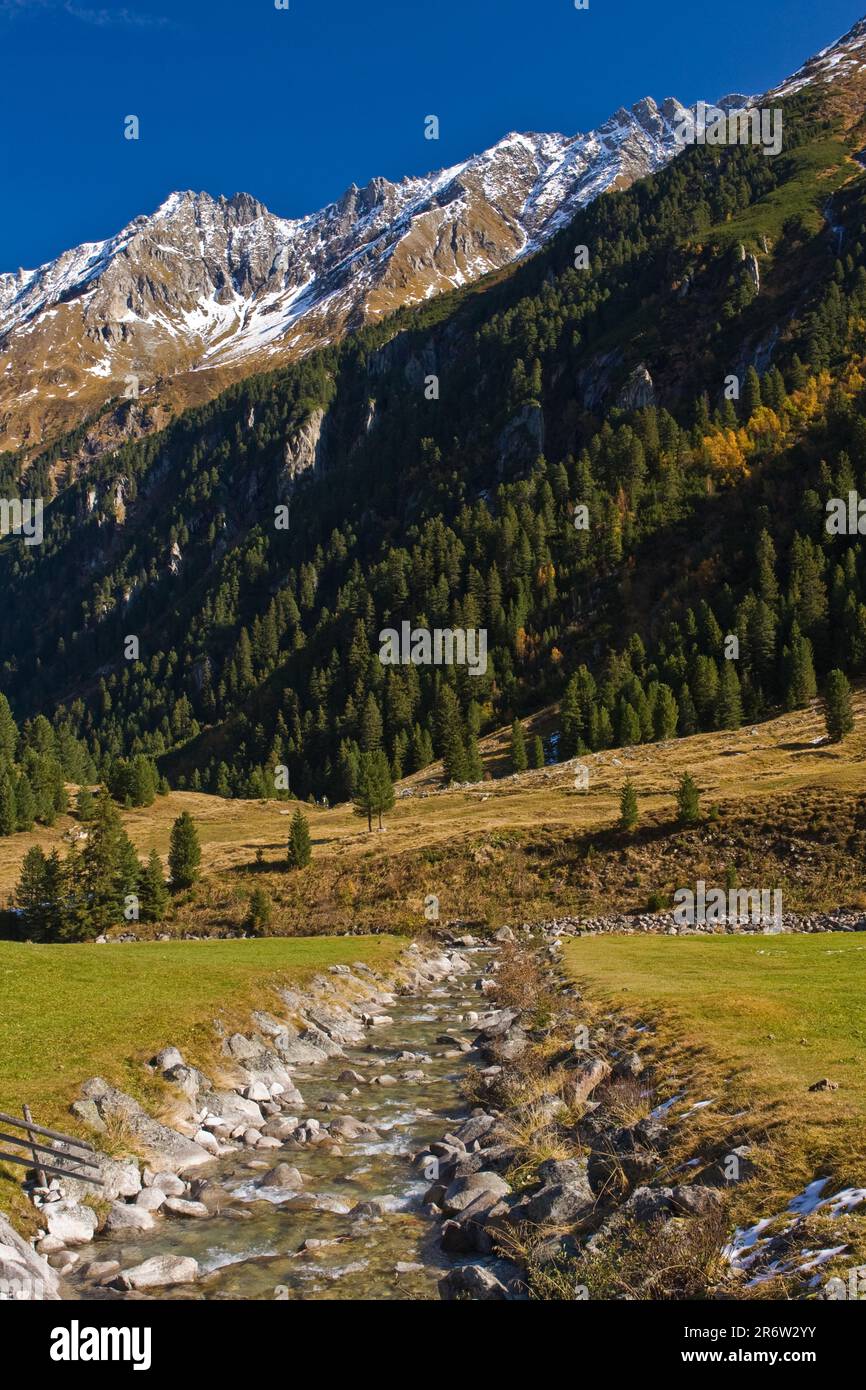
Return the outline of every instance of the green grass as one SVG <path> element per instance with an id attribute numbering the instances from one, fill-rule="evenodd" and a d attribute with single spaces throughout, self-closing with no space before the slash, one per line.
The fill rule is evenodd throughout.
<path id="1" fill-rule="evenodd" d="M 564 954 L 568 970 L 588 987 L 589 996 L 627 1005 L 630 1013 L 656 1018 L 657 1072 L 662 1083 L 676 1072 L 693 1102 L 715 1097 L 747 1110 L 746 1128 L 775 1148 L 778 1191 L 820 1171 L 862 1185 L 866 1182 L 866 1002 L 866 936 L 858 933 L 808 936 L 681 938 L 653 937 L 588 937 L 567 944 Z M 807 1087 L 824 1076 L 839 1083 L 838 1092 L 810 1093 Z M 708 1126 L 715 1120 L 712 1107 L 702 1113 Z"/>
<path id="2" fill-rule="evenodd" d="M 785 181 L 765 197 L 724 223 L 714 226 L 700 237 L 701 241 L 725 247 L 742 242 L 757 249 L 761 236 L 765 235 L 774 241 L 778 240 L 785 222 L 791 217 L 800 216 L 814 233 L 824 224 L 820 209 L 831 193 L 851 176 L 852 168 L 849 152 L 841 141 L 826 137 L 798 148 L 789 156 L 778 156 L 785 161 Z"/>
<path id="3" fill-rule="evenodd" d="M 361 960 L 376 968 L 395 959 L 402 945 L 395 938 L 378 937 L 306 938 L 134 944 L 46 946 L 0 942 L 0 1110 L 14 1113 L 28 1102 L 39 1122 L 62 1119 L 81 1082 L 95 1073 L 139 1092 L 146 1079 L 140 1064 L 166 1043 L 179 1046 L 188 1060 L 204 1066 L 216 1051 L 215 1019 L 229 1027 L 244 1025 L 252 1008 L 281 1008 L 272 986 L 290 980 L 295 984 L 332 964 Z"/>

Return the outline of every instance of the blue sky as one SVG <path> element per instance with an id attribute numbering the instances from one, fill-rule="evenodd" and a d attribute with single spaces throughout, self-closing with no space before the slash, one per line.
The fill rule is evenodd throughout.
<path id="1" fill-rule="evenodd" d="M 291 0 L 289 10 L 277 10 L 272 0 L 0 0 L 0 165 L 5 208 L 0 223 L 0 271 L 37 265 L 74 244 L 110 235 L 138 213 L 149 213 L 175 188 L 251 192 L 281 216 L 302 216 L 379 173 L 393 179 L 455 162 L 491 144 L 510 129 L 583 131 L 643 96 L 713 99 L 729 91 L 761 92 L 850 27 L 866 10 L 866 0 L 783 0 L 781 5 L 728 0 L 721 7 L 679 0 L 590 0 L 590 9 L 578 12 L 570 0 Z M 424 116 L 439 116 L 442 136 L 437 144 L 424 139 Z M 123 139 L 124 116 L 140 118 L 140 140 Z"/>

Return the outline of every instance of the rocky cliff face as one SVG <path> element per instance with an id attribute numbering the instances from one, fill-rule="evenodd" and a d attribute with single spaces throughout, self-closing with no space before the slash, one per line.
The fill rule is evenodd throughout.
<path id="1" fill-rule="evenodd" d="M 320 467 L 326 426 L 326 416 L 324 410 L 316 409 L 309 416 L 292 434 L 285 444 L 284 457 L 285 485 L 284 492 L 289 493 L 295 480 L 311 469 L 315 470 Z"/>

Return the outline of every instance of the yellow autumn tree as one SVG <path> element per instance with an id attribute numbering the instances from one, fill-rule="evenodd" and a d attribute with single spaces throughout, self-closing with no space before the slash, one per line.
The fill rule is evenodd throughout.
<path id="1" fill-rule="evenodd" d="M 778 450 L 784 444 L 786 432 L 779 415 L 769 406 L 762 405 L 752 415 L 746 427 L 749 439 L 748 448 L 750 453 Z"/>
<path id="2" fill-rule="evenodd" d="M 833 379 L 828 371 L 824 370 L 814 376 L 810 377 L 804 386 L 795 392 L 790 398 L 791 406 L 798 424 L 805 425 L 823 410 L 829 397 Z"/>
<path id="3" fill-rule="evenodd" d="M 730 476 L 741 475 L 747 471 L 746 451 L 749 442 L 745 430 L 725 429 L 704 437 L 702 441 L 706 462 L 712 472 Z"/>

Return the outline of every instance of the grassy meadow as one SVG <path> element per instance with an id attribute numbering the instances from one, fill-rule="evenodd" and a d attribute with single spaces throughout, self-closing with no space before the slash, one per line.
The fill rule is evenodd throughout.
<path id="1" fill-rule="evenodd" d="M 374 967 L 394 961 L 401 944 L 395 937 L 270 938 L 261 940 L 51 946 L 0 942 L 0 1110 L 16 1111 L 26 1102 L 41 1114 L 59 1114 L 72 1089 L 92 1073 L 128 1086 L 134 1067 L 168 1042 L 179 1046 L 189 1061 L 203 1065 L 213 1054 L 215 1020 L 230 1029 L 234 1023 L 247 1025 L 250 1008 L 266 1008 L 270 989 L 286 982 L 298 984 L 331 965 L 362 961 Z"/>
<path id="2" fill-rule="evenodd" d="M 361 961 L 375 968 L 393 962 L 402 945 L 395 937 L 291 939 L 49 946 L 0 942 L 0 1110 L 18 1115 L 27 1102 L 39 1123 L 78 1133 L 80 1128 L 67 1111 L 81 1083 L 96 1073 L 159 1110 L 165 1099 L 162 1090 L 147 1094 L 148 1074 L 141 1064 L 167 1043 L 179 1046 L 186 1060 L 205 1069 L 218 1065 L 218 1023 L 227 1031 L 248 1027 L 250 1011 L 269 1007 L 272 989 L 283 983 L 300 984 L 330 965 Z M 0 1164 L 0 1205 L 20 1205 L 21 1168 Z M 274 994 L 273 1008 L 285 1010 Z"/>
<path id="3" fill-rule="evenodd" d="M 124 824 L 142 857 L 155 847 L 165 860 L 172 821 L 186 808 L 195 818 L 203 845 L 202 881 L 194 893 L 180 898 L 162 930 L 223 933 L 240 927 L 252 889 L 261 885 L 272 899 L 275 931 L 298 934 L 422 928 L 426 895 L 437 894 L 442 918 L 500 924 L 567 913 L 646 910 L 652 896 L 703 876 L 711 883 L 729 863 L 743 882 L 783 888 L 787 908 L 866 904 L 862 879 L 866 850 L 866 693 L 855 695 L 856 731 L 840 746 L 822 744 L 824 725 L 818 706 L 741 729 L 587 755 L 589 789 L 577 790 L 571 764 L 511 776 L 505 728 L 481 740 L 486 781 L 468 789 L 442 790 L 437 766 L 402 781 L 383 832 L 370 832 L 349 806 L 308 807 L 314 862 L 304 871 L 288 873 L 284 859 L 292 804 L 227 800 L 196 793 L 171 793 L 148 808 L 123 812 Z M 0 840 L 0 903 L 10 901 L 28 845 L 59 846 L 76 822 L 68 815 L 52 826 Z M 700 786 L 706 823 L 696 831 L 678 831 L 673 823 L 675 786 L 682 772 L 691 771 Z M 620 791 L 626 778 L 632 778 L 639 797 L 641 824 L 627 837 L 616 831 Z M 551 709 L 526 722 L 527 733 L 547 735 L 557 726 Z"/>
<path id="4" fill-rule="evenodd" d="M 820 1173 L 844 1184 L 862 1185 L 866 1127 L 866 933 L 807 936 L 633 937 L 595 936 L 570 941 L 563 952 L 568 971 L 585 987 L 593 1004 L 614 1005 L 652 1024 L 657 1087 L 663 1097 L 686 1092 L 681 1109 L 706 1100 L 714 1102 L 689 1119 L 691 1131 L 711 1138 L 731 1127 L 731 1115 L 742 1115 L 742 1129 L 768 1149 L 774 1160 L 766 1166 L 767 1202 L 787 1200 Z M 825 1077 L 838 1084 L 838 1090 L 814 1093 L 808 1087 Z"/>

